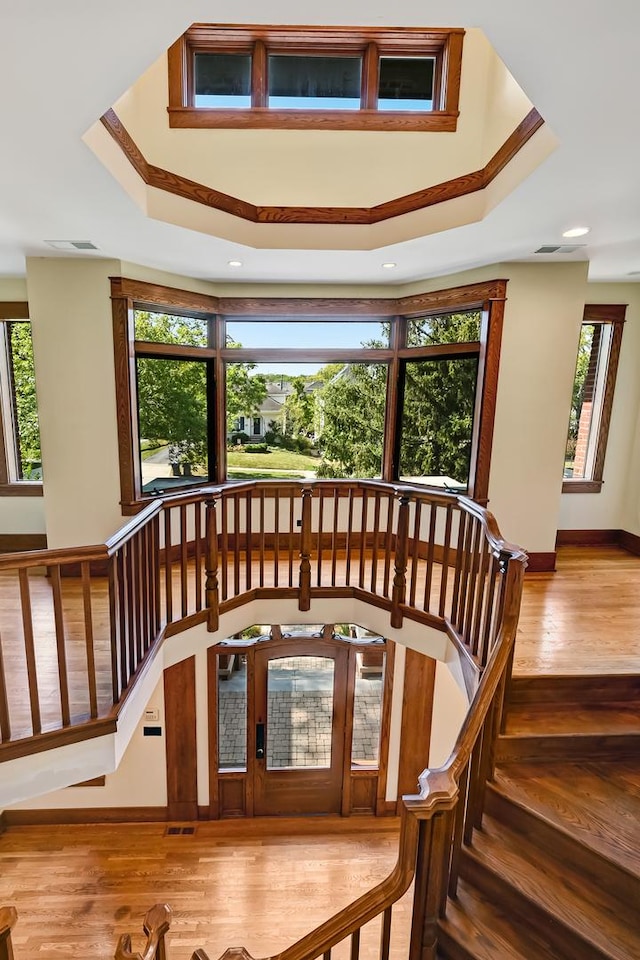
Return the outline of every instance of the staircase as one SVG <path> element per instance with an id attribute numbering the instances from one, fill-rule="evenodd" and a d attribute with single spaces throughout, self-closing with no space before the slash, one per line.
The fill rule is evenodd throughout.
<path id="1" fill-rule="evenodd" d="M 483 827 L 475 832 L 472 845 L 463 848 L 457 897 L 448 901 L 446 917 L 440 921 L 438 956 L 445 960 L 635 960 L 640 956 L 640 678 L 629 676 L 604 677 L 542 677 L 513 679 L 505 729 L 498 742 L 496 776 L 487 789 Z"/>

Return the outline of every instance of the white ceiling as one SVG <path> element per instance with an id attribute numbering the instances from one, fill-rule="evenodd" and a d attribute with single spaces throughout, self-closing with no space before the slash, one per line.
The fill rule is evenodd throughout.
<path id="1" fill-rule="evenodd" d="M 399 283 L 504 260 L 527 259 L 541 244 L 560 242 L 563 229 L 584 224 L 592 228 L 577 256 L 589 258 L 591 280 L 640 280 L 640 234 L 640 139 L 637 100 L 640 89 L 640 4 L 635 0 L 540 0 L 534 5 L 509 0 L 451 0 L 447 3 L 399 0 L 390 9 L 387 0 L 324 0 L 320 16 L 289 0 L 246 0 L 242 5 L 201 0 L 55 0 L 0 0 L 0 276 L 23 276 L 26 256 L 61 256 L 45 244 L 46 240 L 92 240 L 100 250 L 95 256 L 112 257 L 200 278 L 223 280 L 358 283 Z M 480 27 L 559 139 L 561 145 L 543 165 L 482 222 L 373 251 L 257 250 L 147 219 L 83 143 L 82 134 L 189 25 L 195 21 L 297 23 Z M 381 270 L 382 261 L 397 261 L 397 270 Z M 242 269 L 229 268 L 228 259 L 242 259 Z"/>

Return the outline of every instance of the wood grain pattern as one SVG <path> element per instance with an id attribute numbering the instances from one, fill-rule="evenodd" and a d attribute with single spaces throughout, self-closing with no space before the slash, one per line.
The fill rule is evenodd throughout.
<path id="1" fill-rule="evenodd" d="M 166 757 L 167 761 L 167 793 L 169 818 L 174 819 L 197 820 L 196 702 L 195 697 L 195 657 L 191 657 L 165 669 L 164 674 Z"/>
<path id="2" fill-rule="evenodd" d="M 398 796 L 415 793 L 419 775 L 424 767 L 430 741 L 435 677 L 435 661 L 407 647 L 406 653 L 402 713 L 400 755 L 398 779 Z"/>
<path id="3" fill-rule="evenodd" d="M 101 117 L 102 124 L 123 152 L 141 178 L 147 185 L 213 208 L 254 223 L 278 223 L 370 225 L 468 195 L 486 188 L 544 123 L 538 111 L 533 108 L 483 168 L 421 190 L 368 207 L 265 206 L 257 205 L 188 179 L 178 174 L 148 163 L 127 130 L 112 109 Z M 306 126 L 319 126 L 321 117 L 305 115 L 299 119 Z M 296 127 L 295 111 L 286 111 L 287 127 Z M 209 112 L 221 121 L 224 110 L 204 111 L 198 110 L 198 117 Z M 172 117 L 184 115 L 185 109 L 170 112 Z M 264 116 L 274 118 L 275 111 L 265 110 Z M 349 118 L 343 113 L 338 115 L 344 123 Z M 256 114 L 247 112 L 247 118 Z"/>

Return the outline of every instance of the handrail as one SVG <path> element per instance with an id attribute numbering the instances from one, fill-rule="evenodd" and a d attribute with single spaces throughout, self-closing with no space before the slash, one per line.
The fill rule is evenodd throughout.
<path id="1" fill-rule="evenodd" d="M 76 739 L 80 725 L 70 721 L 60 569 L 79 562 L 87 630 L 87 659 L 92 660 L 92 561 L 107 561 L 113 700 L 108 712 L 112 719 L 164 636 L 205 618 L 215 631 L 220 613 L 257 597 L 297 596 L 300 610 L 309 610 L 314 596 L 351 595 L 388 609 L 392 625 L 400 627 L 405 616 L 443 629 L 464 648 L 466 668 L 477 670 L 477 689 L 451 755 L 439 769 L 425 769 L 419 779 L 419 793 L 401 800 L 401 832 L 397 865 L 384 881 L 271 960 L 314 960 L 351 935 L 352 957 L 356 960 L 360 928 L 376 916 L 383 916 L 383 960 L 387 960 L 392 906 L 414 879 L 416 884 L 409 960 L 436 960 L 438 922 L 446 908 L 446 895 L 455 893 L 462 845 L 469 842 L 482 817 L 485 786 L 493 771 L 494 752 L 512 660 L 526 556 L 521 549 L 505 542 L 491 513 L 468 498 L 406 484 L 367 480 L 309 480 L 301 481 L 243 481 L 156 499 L 103 545 L 0 557 L 0 571 L 18 570 L 27 661 L 36 666 L 28 569 L 45 565 L 51 572 L 63 724 Z M 170 908 L 158 904 L 144 919 L 149 939 L 143 956 L 131 953 L 131 939 L 121 938 L 116 960 L 164 960 L 164 936 L 170 923 Z M 6 702 L 6 687 L 0 655 L 0 759 L 5 746 L 15 754 Z M 28 675 L 34 740 L 41 740 L 37 677 Z M 229 960 L 253 960 L 243 947 L 222 954 Z M 91 697 L 91 725 L 99 715 L 94 676 Z M 266 501 L 275 494 L 273 511 L 267 523 Z M 344 569 L 339 569 L 339 552 L 344 552 Z M 195 960 L 209 960 L 202 949 Z"/>

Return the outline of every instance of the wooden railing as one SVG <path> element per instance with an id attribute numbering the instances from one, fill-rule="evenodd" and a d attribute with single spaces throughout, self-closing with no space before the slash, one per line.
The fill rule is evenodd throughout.
<path id="1" fill-rule="evenodd" d="M 155 501 L 103 546 L 0 557 L 0 575 L 13 583 L 20 612 L 32 740 L 43 736 L 39 680 L 43 657 L 51 656 L 59 694 L 57 729 L 90 730 L 113 717 L 164 636 L 205 620 L 214 631 L 223 612 L 255 598 L 293 596 L 306 611 L 315 597 L 354 596 L 389 610 L 392 627 L 400 627 L 406 617 L 446 632 L 477 681 L 470 708 L 450 758 L 441 768 L 422 772 L 417 795 L 402 798 L 398 863 L 388 878 L 282 953 L 277 960 L 329 960 L 333 948 L 348 938 L 351 960 L 358 960 L 361 929 L 378 916 L 381 921 L 380 959 L 388 960 L 393 906 L 415 879 L 409 960 L 436 960 L 438 921 L 444 914 L 448 897 L 456 894 L 460 851 L 482 819 L 485 786 L 494 771 L 494 751 L 511 667 L 526 555 L 503 541 L 491 514 L 468 499 L 407 486 L 369 482 L 317 481 L 306 483 L 242 483 Z M 164 960 L 170 909 L 159 904 L 145 917 L 145 960 Z M 86 665 L 85 716 L 76 714 L 77 699 L 70 694 L 67 649 L 72 641 L 83 647 Z M 0 655 L 0 751 L 14 747 L 4 669 Z M 16 913 L 0 909 L 0 960 L 11 960 L 10 930 Z M 45 621 L 42 600 L 48 598 L 51 622 L 46 652 L 36 643 Z M 115 957 L 131 960 L 130 940 L 122 937 Z M 233 948 L 222 956 L 247 960 L 246 950 Z M 37 567 L 48 570 L 48 578 L 31 576 Z M 2 652 L 6 661 L 7 635 L 3 630 Z M 80 614 L 77 622 L 66 616 L 71 609 Z M 203 951 L 196 951 L 195 960 L 209 960 Z"/>

